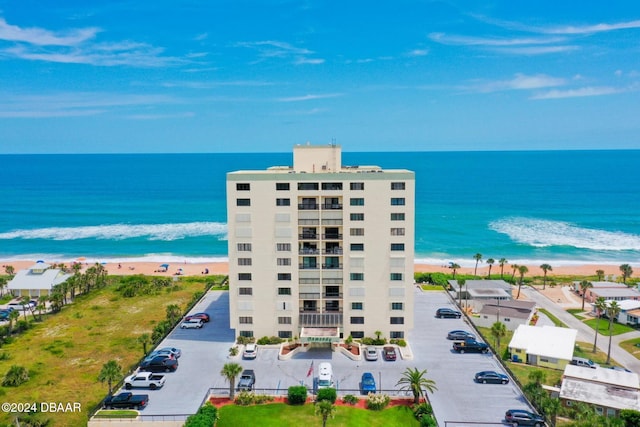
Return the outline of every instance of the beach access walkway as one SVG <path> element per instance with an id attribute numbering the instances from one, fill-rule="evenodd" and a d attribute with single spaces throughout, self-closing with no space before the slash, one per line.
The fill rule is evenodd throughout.
<path id="1" fill-rule="evenodd" d="M 565 308 L 541 293 L 537 289 L 527 286 L 522 288 L 522 291 L 528 299 L 536 302 L 540 308 L 547 310 L 568 326 L 578 331 L 577 340 L 580 341 L 593 343 L 596 331 L 566 311 Z M 621 342 L 635 338 L 640 338 L 640 331 L 632 331 L 624 334 L 617 335 L 612 337 L 611 358 L 619 364 L 634 372 L 640 372 L 640 360 L 619 346 Z M 606 354 L 608 352 L 609 340 L 608 336 L 598 335 L 597 347 Z"/>

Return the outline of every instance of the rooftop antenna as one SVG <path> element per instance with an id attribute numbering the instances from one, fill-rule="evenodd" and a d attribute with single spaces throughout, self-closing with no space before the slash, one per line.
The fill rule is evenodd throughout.
<path id="1" fill-rule="evenodd" d="M 336 138 L 332 138 L 331 142 L 331 146 L 334 147 L 336 146 Z"/>

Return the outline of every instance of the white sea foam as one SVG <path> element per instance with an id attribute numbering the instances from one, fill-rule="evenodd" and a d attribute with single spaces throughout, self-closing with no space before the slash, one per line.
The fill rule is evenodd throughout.
<path id="1" fill-rule="evenodd" d="M 62 241 L 83 239 L 122 240 L 132 238 L 145 237 L 149 240 L 171 241 L 185 238 L 211 235 L 218 236 L 220 240 L 227 239 L 227 224 L 215 222 L 192 222 L 190 223 L 148 224 L 119 224 L 73 227 L 58 227 L 31 229 L 21 229 L 0 233 L 0 240 L 25 239 L 41 239 Z"/>
<path id="2" fill-rule="evenodd" d="M 508 217 L 490 223 L 489 228 L 497 232 L 505 234 L 514 241 L 536 247 L 567 246 L 583 249 L 609 251 L 640 250 L 640 236 L 627 233 L 585 228 L 567 222 L 521 217 Z"/>

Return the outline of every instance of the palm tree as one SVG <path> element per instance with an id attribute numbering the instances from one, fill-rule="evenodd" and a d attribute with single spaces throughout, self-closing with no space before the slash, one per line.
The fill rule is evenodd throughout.
<path id="1" fill-rule="evenodd" d="M 551 421 L 551 425 L 556 426 L 557 424 L 557 416 L 562 407 L 560 400 L 557 398 L 546 398 L 543 403 L 544 413 L 550 417 Z"/>
<path id="2" fill-rule="evenodd" d="M 457 269 L 461 268 L 462 267 L 458 264 L 453 262 L 450 262 L 449 268 L 453 270 L 453 274 L 452 278 L 455 280 L 456 273 Z"/>
<path id="3" fill-rule="evenodd" d="M 329 400 L 324 399 L 316 402 L 315 407 L 315 414 L 322 416 L 322 423 L 323 427 L 326 427 L 326 425 L 328 418 L 332 418 L 335 416 L 336 408 L 334 404 Z"/>
<path id="4" fill-rule="evenodd" d="M 487 277 L 489 280 L 491 276 L 491 272 L 492 266 L 495 262 L 496 261 L 492 258 L 488 258 L 486 261 L 486 262 L 489 266 L 489 269 Z"/>
<path id="5" fill-rule="evenodd" d="M 43 317 L 43 313 L 46 309 L 46 303 L 49 299 L 50 298 L 46 295 L 41 295 L 38 299 L 38 303 L 37 308 L 39 313 L 40 321 L 42 321 Z"/>
<path id="6" fill-rule="evenodd" d="M 630 277 L 633 273 L 633 271 L 630 265 L 628 264 L 621 264 L 619 268 L 622 273 L 623 283 L 627 284 L 626 283 L 626 279 Z"/>
<path id="7" fill-rule="evenodd" d="M 463 286 L 465 285 L 466 281 L 465 279 L 458 279 L 457 282 L 459 287 L 459 291 L 458 295 L 459 299 L 459 307 L 462 308 L 461 302 L 462 290 Z"/>
<path id="8" fill-rule="evenodd" d="M 604 271 L 604 270 L 599 269 L 595 271 L 598 279 L 598 281 L 602 281 L 604 277 L 605 272 Z"/>
<path id="9" fill-rule="evenodd" d="M 396 386 L 402 385 L 399 391 L 412 391 L 414 398 L 414 404 L 419 404 L 419 400 L 421 396 L 424 397 L 423 389 L 433 393 L 437 388 L 434 381 L 425 377 L 427 370 L 420 371 L 416 368 L 412 369 L 408 368 L 403 372 L 401 379 L 397 382 Z"/>
<path id="10" fill-rule="evenodd" d="M 30 306 L 30 298 L 27 296 L 23 296 L 20 300 L 20 302 L 22 305 L 25 322 L 27 319 L 27 310 Z"/>
<path id="11" fill-rule="evenodd" d="M 109 395 L 112 395 L 112 383 L 118 381 L 122 376 L 122 369 L 120 365 L 114 360 L 110 360 L 102 366 L 102 368 L 98 376 L 98 379 L 101 383 L 108 382 Z"/>
<path id="12" fill-rule="evenodd" d="M 546 289 L 547 273 L 548 271 L 552 271 L 552 266 L 548 264 L 545 263 L 545 264 L 540 265 L 540 267 L 543 271 L 544 274 L 543 279 L 543 290 Z"/>
<path id="13" fill-rule="evenodd" d="M 7 337 L 9 337 L 12 335 L 14 322 L 18 319 L 20 315 L 18 311 L 14 310 L 9 313 L 8 317 L 9 323 L 7 331 Z"/>
<path id="14" fill-rule="evenodd" d="M 474 272 L 474 276 L 478 275 L 477 274 L 477 268 L 478 264 L 482 259 L 482 254 L 478 253 L 476 253 L 473 258 L 474 258 L 476 262 Z"/>
<path id="15" fill-rule="evenodd" d="M 515 275 L 516 271 L 518 271 L 519 266 L 516 264 L 511 264 L 512 272 L 511 280 L 514 280 Z"/>
<path id="16" fill-rule="evenodd" d="M 166 318 L 173 324 L 179 319 L 181 318 L 182 314 L 182 312 L 180 308 L 177 304 L 171 304 L 166 307 Z"/>
<path id="17" fill-rule="evenodd" d="M 504 267 L 508 262 L 509 261 L 505 258 L 500 258 L 500 259 L 498 262 L 501 269 L 501 273 L 500 274 L 502 280 L 503 278 Z"/>
<path id="18" fill-rule="evenodd" d="M 581 310 L 583 310 L 584 312 L 584 308 L 586 293 L 587 289 L 589 289 L 593 287 L 592 283 L 586 280 L 584 280 L 580 282 L 580 287 L 582 294 L 582 306 Z"/>
<path id="19" fill-rule="evenodd" d="M 0 277 L 0 296 L 1 298 L 4 294 L 4 289 L 8 284 L 8 282 L 6 278 L 2 277 Z"/>
<path id="20" fill-rule="evenodd" d="M 520 295 L 520 293 L 521 287 L 523 283 L 524 275 L 528 272 L 528 268 L 527 267 L 523 265 L 524 266 L 518 266 L 518 270 L 520 274 L 520 276 L 518 284 L 518 293 L 516 299 L 518 299 Z"/>
<path id="21" fill-rule="evenodd" d="M 491 334 L 496 340 L 496 351 L 499 355 L 500 351 L 500 341 L 502 337 L 506 336 L 507 330 L 506 325 L 499 321 L 497 321 L 492 325 L 491 330 Z"/>
<path id="22" fill-rule="evenodd" d="M 612 334 L 613 325 L 614 321 L 620 312 L 621 308 L 617 302 L 618 301 L 610 301 L 606 310 L 607 315 L 609 318 L 609 337 L 610 337 L 609 341 L 607 357 L 606 362 L 607 366 L 610 362 L 610 356 L 612 339 L 613 333 Z"/>
<path id="23" fill-rule="evenodd" d="M 15 269 L 14 267 L 10 265 L 6 265 L 5 268 L 5 270 L 6 274 L 12 277 L 15 275 Z"/>
<path id="24" fill-rule="evenodd" d="M 597 316 L 595 331 L 595 336 L 593 348 L 592 352 L 596 354 L 596 347 L 598 335 L 599 327 L 599 322 L 601 318 L 607 307 L 606 301 L 604 297 L 598 297 L 595 301 L 594 306 Z"/>
<path id="25" fill-rule="evenodd" d="M 237 363 L 226 363 L 223 367 L 220 373 L 229 383 L 230 388 L 229 389 L 230 399 L 232 400 L 234 399 L 235 383 L 236 377 L 241 373 L 243 368 Z"/>
<path id="26" fill-rule="evenodd" d="M 146 333 L 142 333 L 137 339 L 138 343 L 142 344 L 143 348 L 143 355 L 147 355 L 147 345 L 152 343 L 150 334 Z"/>

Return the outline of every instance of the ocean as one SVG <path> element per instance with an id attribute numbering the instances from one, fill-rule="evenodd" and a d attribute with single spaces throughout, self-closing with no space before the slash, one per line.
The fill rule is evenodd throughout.
<path id="1" fill-rule="evenodd" d="M 484 260 L 505 258 L 511 263 L 534 265 L 547 262 L 553 266 L 576 264 L 640 264 L 640 150 L 617 151 L 418 152 L 343 152 L 343 165 L 378 165 L 384 168 L 406 168 L 416 172 L 416 261 L 443 266 L 453 260 L 462 266 L 473 266 L 475 253 L 481 253 Z M 225 175 L 228 171 L 259 169 L 292 163 L 292 153 L 217 154 L 0 155 L 0 260 L 38 259 L 69 262 L 81 256 L 96 262 L 132 261 L 175 261 L 210 262 L 227 258 L 225 190 Z"/>

